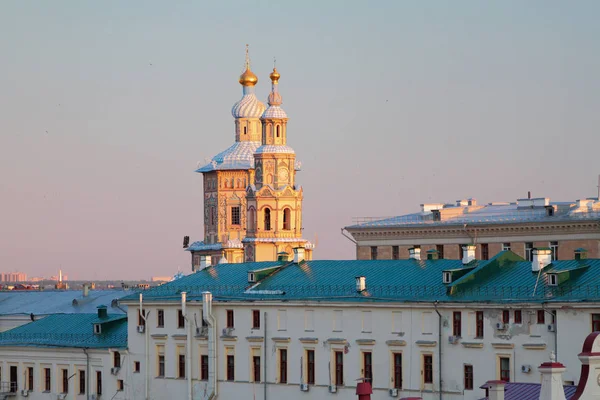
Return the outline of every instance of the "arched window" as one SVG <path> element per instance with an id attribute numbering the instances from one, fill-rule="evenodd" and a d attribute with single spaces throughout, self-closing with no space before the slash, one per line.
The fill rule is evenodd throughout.
<path id="1" fill-rule="evenodd" d="M 277 125 L 276 130 L 276 137 L 279 138 L 280 136 L 280 127 L 281 126 Z"/>
<path id="2" fill-rule="evenodd" d="M 271 211 L 269 208 L 265 208 L 264 213 L 264 230 L 269 231 L 271 230 Z"/>
<path id="3" fill-rule="evenodd" d="M 290 230 L 291 228 L 291 212 L 289 208 L 285 208 L 283 211 L 283 229 L 286 230 Z"/>
<path id="4" fill-rule="evenodd" d="M 244 129 L 244 133 L 243 131 L 244 135 L 247 134 L 247 128 L 245 125 Z"/>

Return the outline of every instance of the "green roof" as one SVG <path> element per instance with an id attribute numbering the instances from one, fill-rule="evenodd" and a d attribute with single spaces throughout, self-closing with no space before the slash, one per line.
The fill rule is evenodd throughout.
<path id="1" fill-rule="evenodd" d="M 98 318 L 98 314 L 53 314 L 46 317 L 7 331 L 0 334 L 0 346 L 26 346 L 49 347 L 90 348 L 127 348 L 127 317 L 123 315 L 110 315 L 106 318 Z M 101 334 L 94 334 L 93 324 L 101 324 Z"/>

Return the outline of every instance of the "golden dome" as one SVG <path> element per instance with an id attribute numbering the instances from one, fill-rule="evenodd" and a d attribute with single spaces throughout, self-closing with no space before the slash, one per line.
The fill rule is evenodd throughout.
<path id="1" fill-rule="evenodd" d="M 258 80 L 257 76 L 250 70 L 249 66 L 248 66 L 245 71 L 240 77 L 239 79 L 239 83 L 244 86 L 254 86 L 257 84 Z"/>
<path id="2" fill-rule="evenodd" d="M 273 68 L 273 72 L 270 74 L 270 78 L 273 83 L 278 83 L 279 77 L 280 79 L 280 75 L 277 71 L 276 68 Z"/>

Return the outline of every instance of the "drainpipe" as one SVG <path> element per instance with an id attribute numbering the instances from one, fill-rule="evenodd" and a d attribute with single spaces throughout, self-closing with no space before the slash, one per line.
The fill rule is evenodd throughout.
<path id="1" fill-rule="evenodd" d="M 267 400 L 267 312 L 264 312 L 264 347 L 263 352 L 264 354 L 263 359 L 264 357 L 263 376 L 264 396 L 264 400 Z"/>
<path id="2" fill-rule="evenodd" d="M 208 347 L 209 369 L 209 387 L 212 393 L 209 394 L 208 398 L 213 400 L 218 397 L 218 393 L 217 378 L 218 378 L 217 369 L 218 364 L 217 361 L 217 332 L 216 319 L 212 312 L 212 293 L 208 291 L 202 292 L 203 300 L 203 319 L 207 324 L 209 329 L 208 332 Z"/>
<path id="3" fill-rule="evenodd" d="M 150 371 L 149 350 L 149 324 L 147 323 L 148 313 L 143 312 L 143 295 L 144 294 L 140 293 L 139 298 L 140 307 L 139 309 L 139 313 L 145 324 L 145 330 L 144 328 L 145 336 L 145 375 L 144 379 L 145 387 L 145 400 L 149 400 L 149 375 Z"/>
<path id="4" fill-rule="evenodd" d="M 439 392 L 439 399 L 442 400 L 442 353 L 441 349 L 442 337 L 442 317 L 440 313 L 437 308 L 438 302 L 437 300 L 434 304 L 435 311 L 438 315 L 438 358 Z"/>
<path id="5" fill-rule="evenodd" d="M 87 397 L 86 395 L 87 400 L 91 399 L 90 398 L 90 377 L 91 379 L 90 372 L 90 360 L 88 350 L 88 348 L 83 348 L 83 352 L 85 353 L 86 357 L 86 391 Z"/>
<path id="6" fill-rule="evenodd" d="M 187 315 L 187 309 L 186 305 L 187 297 L 187 292 L 181 292 L 181 297 L 182 313 L 185 320 L 185 325 L 187 338 L 186 353 L 186 375 L 188 395 L 188 400 L 192 400 L 192 375 L 191 366 L 192 366 L 191 359 L 192 361 L 191 352 L 192 343 L 191 334 L 191 324 L 190 320 Z"/>

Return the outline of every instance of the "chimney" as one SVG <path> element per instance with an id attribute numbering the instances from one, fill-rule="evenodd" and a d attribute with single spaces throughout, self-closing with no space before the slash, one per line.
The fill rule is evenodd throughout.
<path id="1" fill-rule="evenodd" d="M 84 283 L 83 288 L 83 297 L 87 297 L 89 294 L 89 285 L 88 283 Z"/>
<path id="2" fill-rule="evenodd" d="M 362 292 L 366 290 L 366 278 L 363 276 L 358 276 L 354 279 L 356 279 L 356 289 L 358 293 Z"/>
<path id="3" fill-rule="evenodd" d="M 297 247 L 293 249 L 294 253 L 294 263 L 298 263 L 297 264 L 302 262 L 305 261 L 305 249 L 302 247 Z"/>
<path id="4" fill-rule="evenodd" d="M 209 255 L 200 255 L 200 264 L 198 270 L 199 271 L 200 271 L 209 267 L 212 265 L 212 257 Z"/>
<path id="5" fill-rule="evenodd" d="M 186 306 L 187 296 L 187 292 L 181 292 L 181 298 L 182 314 L 184 317 L 185 319 L 186 315 Z"/>
<path id="6" fill-rule="evenodd" d="M 104 318 L 108 317 L 107 308 L 108 307 L 104 305 L 100 305 L 97 307 L 98 313 L 98 318 Z"/>
<path id="7" fill-rule="evenodd" d="M 484 386 L 488 393 L 488 397 L 487 395 L 488 400 L 505 400 L 505 386 L 506 382 L 501 380 L 493 380 L 487 382 Z"/>
<path id="8" fill-rule="evenodd" d="M 409 257 L 410 259 L 421 260 L 420 254 L 421 250 L 420 248 L 416 247 L 411 247 L 413 248 L 409 248 Z"/>
<path id="9" fill-rule="evenodd" d="M 476 246 L 474 245 L 464 245 L 466 246 L 462 246 L 463 254 L 462 262 L 464 266 L 465 265 L 469 263 L 474 260 L 475 260 L 475 256 Z"/>
<path id="10" fill-rule="evenodd" d="M 552 351 L 550 358 L 551 362 L 545 362 L 538 368 L 542 375 L 542 380 L 539 400 L 566 400 L 564 392 L 562 374 L 566 369 L 563 364 L 556 362 L 555 354 Z"/>
<path id="11" fill-rule="evenodd" d="M 59 269 L 59 282 L 62 282 L 62 271 L 63 270 Z"/>
<path id="12" fill-rule="evenodd" d="M 532 272 L 538 272 L 545 267 L 552 263 L 552 255 L 551 249 L 547 248 L 538 248 L 533 250 Z"/>

